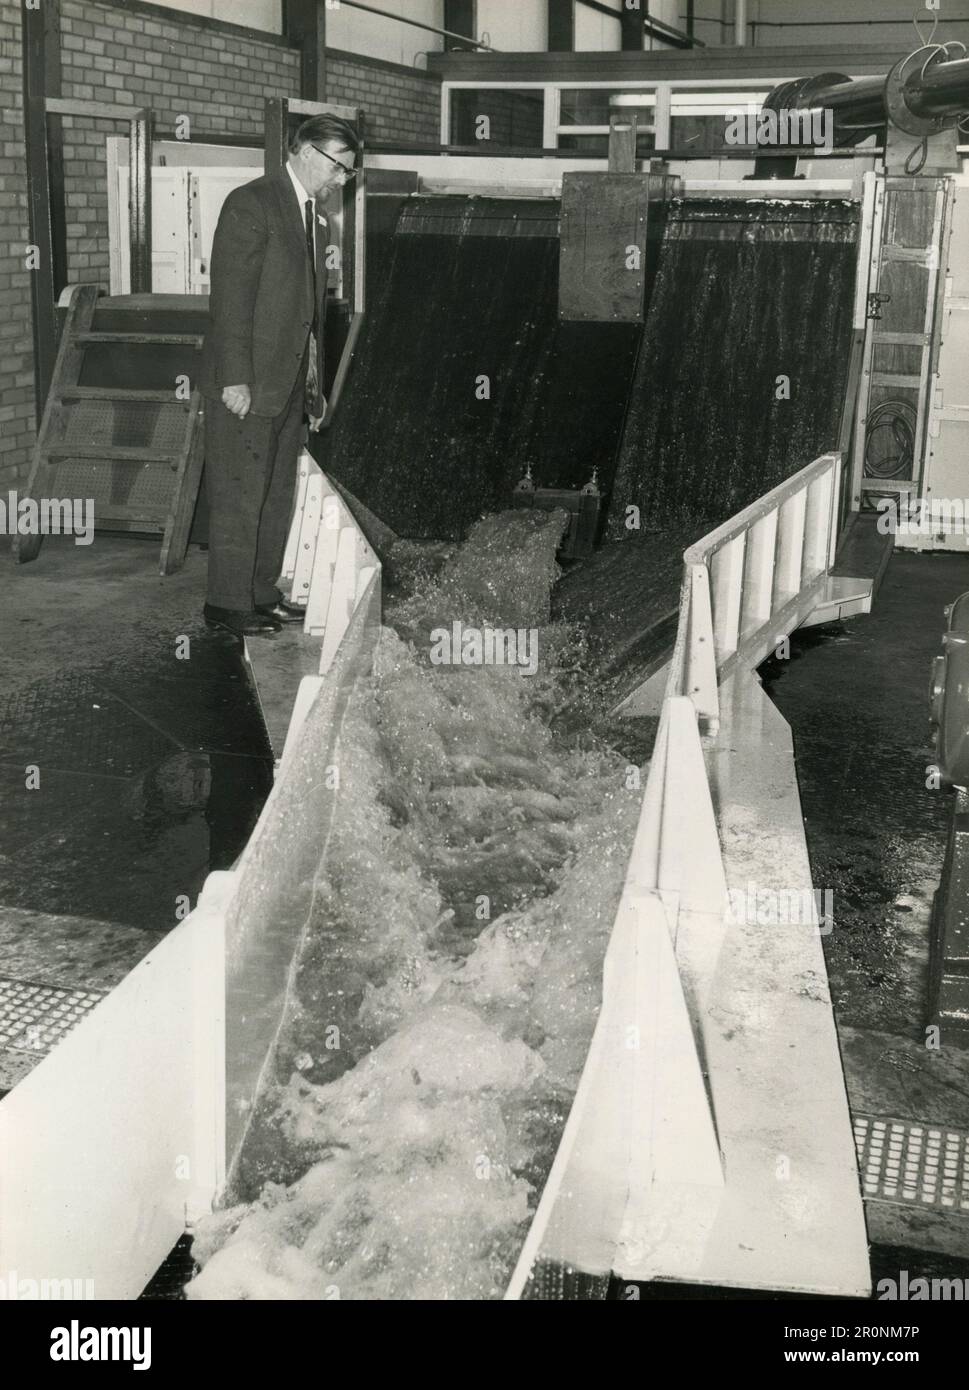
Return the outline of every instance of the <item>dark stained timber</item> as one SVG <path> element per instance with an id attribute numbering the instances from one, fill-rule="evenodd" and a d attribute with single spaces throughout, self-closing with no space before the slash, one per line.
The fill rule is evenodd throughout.
<path id="1" fill-rule="evenodd" d="M 602 490 L 611 483 L 639 333 L 637 325 L 558 322 L 558 201 L 448 197 L 407 199 L 387 249 L 389 264 L 374 293 L 340 409 L 323 445 L 322 466 L 402 537 L 457 539 L 480 514 L 509 506 L 512 490 L 530 464 L 537 486 L 580 488 L 597 467 Z M 482 376 L 489 379 L 490 398 L 480 400 Z"/>

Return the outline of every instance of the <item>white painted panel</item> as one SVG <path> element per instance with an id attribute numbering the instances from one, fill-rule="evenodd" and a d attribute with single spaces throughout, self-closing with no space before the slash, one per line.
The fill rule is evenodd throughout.
<path id="1" fill-rule="evenodd" d="M 961 550 L 967 549 L 969 519 L 969 410 L 963 419 L 943 418 L 938 423 L 938 432 L 930 442 L 929 472 L 932 491 L 927 500 L 930 509 L 925 522 L 925 535 L 918 536 L 916 542 L 927 548 Z"/>
<path id="2" fill-rule="evenodd" d="M 162 7 L 179 12 L 198 15 L 277 34 L 281 33 L 281 10 L 282 0 L 244 0 L 241 5 L 238 0 L 154 0 Z"/>
<path id="3" fill-rule="evenodd" d="M 252 28 L 278 34 L 282 33 L 282 0 L 245 0 L 241 6 L 237 0 L 210 0 L 212 17 L 227 22 L 242 24 Z"/>
<path id="4" fill-rule="evenodd" d="M 258 171 L 251 168 L 201 168 L 189 171 L 192 177 L 191 246 L 190 293 L 208 293 L 210 281 L 210 264 L 214 235 L 223 203 L 230 192 L 258 177 Z"/>
<path id="5" fill-rule="evenodd" d="M 969 515 L 969 187 L 964 175 L 954 180 L 951 234 L 945 268 L 945 287 L 938 368 L 932 398 L 924 486 L 926 503 L 935 510 L 913 533 L 898 535 L 897 544 L 902 548 L 966 551 Z"/>
<path id="6" fill-rule="evenodd" d="M 596 11 L 591 10 L 580 3 L 575 5 L 575 51 L 615 51 L 621 49 L 621 27 L 618 15 L 623 0 L 604 0 L 608 7 L 617 12 L 617 18 L 613 20 Z"/>
<path id="7" fill-rule="evenodd" d="M 767 21 L 779 27 L 757 27 L 756 46 L 832 44 L 850 51 L 853 46 L 875 43 L 898 47 L 898 57 L 909 51 L 918 43 L 912 23 L 913 13 L 927 36 L 932 29 L 932 13 L 922 0 L 786 0 L 771 0 L 766 4 L 748 4 L 749 20 Z M 717 41 L 713 24 L 698 26 L 698 34 L 710 44 Z M 959 26 L 954 32 L 945 31 L 940 34 L 941 39 L 966 37 Z M 942 6 L 943 11 L 957 16 L 967 13 L 961 6 Z M 719 6 L 703 5 L 703 14 L 719 13 Z M 727 31 L 727 41 L 732 43 L 732 29 Z M 869 21 L 878 21 L 878 27 L 873 29 Z"/>
<path id="8" fill-rule="evenodd" d="M 223 168 L 233 167 L 250 169 L 250 178 L 255 178 L 264 172 L 264 150 L 256 146 L 249 148 L 228 145 L 208 144 L 185 140 L 159 141 L 153 143 L 153 163 L 160 166 L 197 168 L 213 166 Z M 118 158 L 123 164 L 128 158 L 128 144 L 127 137 L 109 137 L 108 145 L 113 138 L 118 142 Z"/>
<path id="9" fill-rule="evenodd" d="M 339 5 L 326 11 L 327 47 L 403 64 L 409 67 L 426 67 L 422 53 L 441 51 L 444 39 L 439 35 L 396 20 Z M 444 9 L 443 0 L 377 0 L 374 8 L 443 29 Z M 504 0 L 505 8 L 513 8 Z"/>
<path id="10" fill-rule="evenodd" d="M 683 30 L 685 26 L 685 19 L 683 13 L 685 7 L 677 0 L 651 0 L 649 11 L 651 17 L 675 28 Z"/>
<path id="11" fill-rule="evenodd" d="M 210 874 L 202 900 L 190 917 L 174 930 L 0 1103 L 0 1278 L 5 1286 L 13 1271 L 19 1279 L 91 1280 L 95 1299 L 135 1299 L 191 1221 L 209 1209 L 224 1179 L 224 929 L 221 911 L 233 874 Z"/>
<path id="12" fill-rule="evenodd" d="M 477 2 L 478 37 L 484 39 L 487 33 L 491 45 L 498 49 L 511 52 L 544 52 L 547 48 L 547 14 L 545 0 L 481 0 Z"/>
<path id="13" fill-rule="evenodd" d="M 188 171 L 174 168 L 152 168 L 152 288 L 154 293 L 183 294 L 189 292 Z M 113 293 L 130 293 L 129 170 L 126 164 L 118 168 L 118 195 L 115 203 L 117 226 L 111 228 L 111 285 Z"/>

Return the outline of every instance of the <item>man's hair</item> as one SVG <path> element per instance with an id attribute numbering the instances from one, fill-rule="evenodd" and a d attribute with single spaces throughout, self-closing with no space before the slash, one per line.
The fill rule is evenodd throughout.
<path id="1" fill-rule="evenodd" d="M 329 141 L 338 142 L 355 155 L 359 154 L 361 142 L 359 134 L 351 124 L 340 117 L 330 114 L 320 114 L 309 118 L 301 123 L 290 141 L 290 152 L 295 154 L 301 146 L 308 143 L 319 146 Z"/>

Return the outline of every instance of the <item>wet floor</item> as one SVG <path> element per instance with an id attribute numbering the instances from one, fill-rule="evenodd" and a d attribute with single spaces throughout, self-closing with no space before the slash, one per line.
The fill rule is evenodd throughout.
<path id="1" fill-rule="evenodd" d="M 7 605 L 0 619 L 0 978 L 97 991 L 112 987 L 194 905 L 207 873 L 232 865 L 245 844 L 272 784 L 272 758 L 239 643 L 207 629 L 201 619 L 206 556 L 193 546 L 181 571 L 164 579 L 157 572 L 157 541 L 99 535 L 91 548 L 47 539 L 37 562 L 19 568 L 7 557 Z M 38 1057 L 0 1056 L 0 1092 L 20 1079 Z"/>
<path id="2" fill-rule="evenodd" d="M 187 635 L 197 650 L 191 666 L 182 674 L 157 650 L 139 654 L 137 662 L 96 666 L 77 674 L 67 671 L 43 677 L 0 703 L 0 901 L 4 906 L 89 917 L 162 931 L 176 922 L 176 899 L 187 896 L 193 903 L 209 870 L 229 867 L 243 846 L 271 782 L 271 762 L 262 750 L 261 719 L 248 690 L 243 664 L 235 652 L 190 626 Z"/>
<path id="3" fill-rule="evenodd" d="M 929 673 L 945 626 L 943 608 L 969 587 L 969 556 L 915 553 L 894 553 L 871 614 L 794 635 L 789 659 L 771 659 L 761 670 L 765 687 L 792 727 L 802 805 L 815 887 L 830 890 L 833 926 L 824 946 L 852 1114 L 920 1122 L 959 1135 L 969 1129 L 969 1039 L 951 1034 L 938 1040 L 926 1032 L 930 911 L 943 860 L 952 797 L 932 787 L 935 758 L 928 718 Z M 969 1217 L 868 1199 L 866 1206 L 870 1239 L 878 1245 L 910 1245 L 969 1262 Z"/>
<path id="4" fill-rule="evenodd" d="M 824 946 L 839 1022 L 919 1036 L 924 1024 L 927 958 L 926 914 L 941 869 L 950 801 L 945 792 L 927 788 L 928 770 L 935 762 L 928 716 L 929 672 L 945 626 L 943 608 L 969 586 L 969 558 L 950 554 L 918 555 L 895 553 L 871 614 L 794 635 L 789 661 L 773 659 L 762 668 L 765 687 L 793 729 L 803 810 L 816 887 L 833 891 L 834 928 Z"/>

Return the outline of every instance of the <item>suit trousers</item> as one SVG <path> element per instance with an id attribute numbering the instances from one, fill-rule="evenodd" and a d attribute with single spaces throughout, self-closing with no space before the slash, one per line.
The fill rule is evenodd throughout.
<path id="1" fill-rule="evenodd" d="M 241 419 L 228 410 L 220 400 L 207 399 L 205 413 L 205 476 L 210 515 L 207 601 L 210 605 L 247 612 L 258 606 L 275 604 L 281 595 L 277 587 L 294 503 L 304 409 L 305 369 L 300 369 L 289 401 L 277 417 L 249 415 Z"/>

